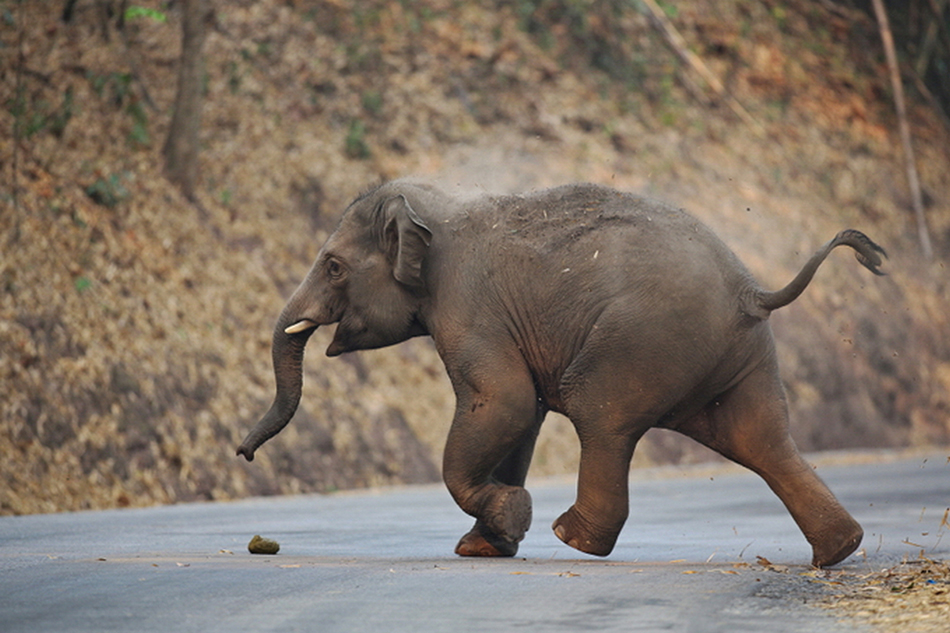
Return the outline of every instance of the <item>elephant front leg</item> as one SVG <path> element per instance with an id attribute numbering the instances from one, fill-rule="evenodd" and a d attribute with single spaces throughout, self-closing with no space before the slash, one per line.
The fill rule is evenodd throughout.
<path id="1" fill-rule="evenodd" d="M 531 496 L 523 486 L 544 411 L 538 401 L 531 381 L 509 375 L 506 380 L 475 385 L 467 382 L 455 386 L 458 399 L 456 415 L 447 441 L 444 458 L 443 477 L 450 492 L 462 510 L 477 519 L 474 527 L 460 539 L 455 551 L 460 556 L 514 556 L 531 523 L 532 515 Z"/>
<path id="2" fill-rule="evenodd" d="M 519 544 L 530 526 L 532 518 L 531 497 L 527 490 L 521 487 L 511 487 L 498 488 L 493 496 L 493 505 L 484 511 L 484 518 L 478 518 L 473 528 L 461 538 L 455 549 L 455 554 L 463 556 L 510 557 L 517 553 Z"/>
<path id="3" fill-rule="evenodd" d="M 553 523 L 552 528 L 559 539 L 575 549 L 598 556 L 607 556 L 612 550 L 629 513 L 628 485 L 629 467 L 635 442 L 621 441 L 614 445 L 599 440 L 582 443 L 577 496 L 575 503 Z"/>
<path id="4" fill-rule="evenodd" d="M 509 509 L 488 513 L 495 516 L 504 516 L 516 524 L 523 524 L 525 531 L 531 524 L 531 497 L 523 487 L 531 460 L 539 429 L 545 412 L 539 409 L 536 415 L 536 426 L 515 450 L 505 458 L 492 474 L 491 479 L 502 485 L 511 486 L 514 491 L 521 490 L 527 499 L 518 500 L 519 493 L 512 493 L 513 497 L 504 499 L 501 504 Z M 472 529 L 461 538 L 455 550 L 456 554 L 463 556 L 515 556 L 518 548 L 517 542 L 497 537 L 498 532 L 479 518 Z M 503 525 L 501 532 L 507 533 L 511 531 L 518 532 L 517 528 L 511 530 Z"/>

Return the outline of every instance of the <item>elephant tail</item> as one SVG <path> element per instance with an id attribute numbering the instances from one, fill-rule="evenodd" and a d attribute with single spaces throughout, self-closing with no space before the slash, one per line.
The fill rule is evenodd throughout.
<path id="1" fill-rule="evenodd" d="M 756 307 L 767 313 L 790 304 L 804 291 L 820 265 L 832 250 L 838 246 L 845 245 L 854 249 L 856 258 L 862 265 L 876 275 L 882 276 L 887 274 L 878 269 L 887 256 L 886 251 L 860 231 L 848 229 L 840 232 L 813 255 L 806 263 L 794 279 L 785 287 L 774 292 L 761 291 L 756 294 L 755 301 Z"/>

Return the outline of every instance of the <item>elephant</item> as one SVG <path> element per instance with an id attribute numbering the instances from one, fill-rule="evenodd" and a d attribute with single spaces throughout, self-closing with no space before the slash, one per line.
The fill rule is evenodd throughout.
<path id="1" fill-rule="evenodd" d="M 858 548 L 864 532 L 800 454 L 790 434 L 787 402 L 779 374 L 769 314 L 798 298 L 834 247 L 849 246 L 863 266 L 878 276 L 885 251 L 860 231 L 843 230 L 817 251 L 786 287 L 771 293 L 760 286 L 734 253 L 707 227 L 685 211 L 653 199 L 593 184 L 567 185 L 526 194 L 453 196 L 422 180 L 402 179 L 384 183 L 358 196 L 347 208 L 277 320 L 271 349 L 277 390 L 273 404 L 236 451 L 250 462 L 261 445 L 287 425 L 301 400 L 303 348 L 318 326 L 337 324 L 327 356 L 392 345 L 417 336 L 431 336 L 455 391 L 456 405 L 443 456 L 443 480 L 459 508 L 476 519 L 473 528 L 460 539 L 455 551 L 460 556 L 514 556 L 532 520 L 531 497 L 524 485 L 539 429 L 548 411 L 563 413 L 575 428 L 581 447 L 575 503 L 551 526 L 559 540 L 582 552 L 604 557 L 611 552 L 629 513 L 628 485 L 630 461 L 639 439 L 652 427 L 676 430 L 760 475 L 784 504 L 812 548 L 814 567 L 835 566 Z"/>

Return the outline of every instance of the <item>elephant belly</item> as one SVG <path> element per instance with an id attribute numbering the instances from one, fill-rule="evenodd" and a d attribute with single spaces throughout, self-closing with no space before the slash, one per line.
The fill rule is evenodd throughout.
<path id="1" fill-rule="evenodd" d="M 576 421 L 595 420 L 620 432 L 625 429 L 656 426 L 675 429 L 679 424 L 693 417 L 710 402 L 736 384 L 764 358 L 774 352 L 768 322 L 744 325 L 715 312 L 701 310 L 686 318 L 681 314 L 638 312 L 625 305 L 616 305 L 605 311 L 592 328 L 586 341 L 564 372 L 553 396 L 544 393 L 553 408 Z"/>

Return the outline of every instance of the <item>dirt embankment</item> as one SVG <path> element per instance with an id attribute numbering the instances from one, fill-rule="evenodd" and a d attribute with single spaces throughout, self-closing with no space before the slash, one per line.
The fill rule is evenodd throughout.
<path id="1" fill-rule="evenodd" d="M 509 191 L 586 180 L 661 196 L 689 208 L 715 229 L 768 287 L 783 286 L 812 251 L 843 227 L 861 228 L 889 250 L 888 277 L 878 279 L 837 253 L 798 302 L 773 316 L 797 439 L 804 449 L 921 445 L 950 442 L 950 279 L 944 266 L 950 247 L 950 137 L 930 109 L 912 101 L 911 118 L 937 258 L 926 263 L 918 255 L 884 67 L 872 24 L 845 19 L 814 2 L 786 3 L 780 13 L 765 3 L 679 1 L 675 23 L 706 63 L 765 128 L 764 136 L 744 124 L 675 59 L 645 15 L 604 2 L 578 14 L 575 3 L 482 3 L 413 3 L 261 0 L 218 4 L 208 38 L 199 208 L 185 201 L 161 176 L 160 148 L 170 117 L 179 47 L 178 15 L 158 1 L 136 2 L 168 18 L 102 19 L 94 3 L 79 2 L 69 24 L 62 23 L 58 3 L 3 3 L 0 60 L 0 180 L 0 513 L 28 513 L 345 488 L 433 480 L 454 402 L 438 358 L 427 340 L 331 360 L 321 356 L 330 334 L 320 331 L 310 345 L 301 413 L 247 465 L 233 450 L 273 397 L 269 347 L 271 325 L 347 201 L 373 181 L 405 175 L 430 176 L 451 189 Z M 533 474 L 573 472 L 577 442 L 566 421 L 552 418 L 541 436 Z M 704 459 L 710 455 L 675 435 L 656 432 L 644 439 L 636 463 Z"/>

